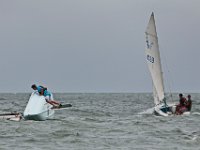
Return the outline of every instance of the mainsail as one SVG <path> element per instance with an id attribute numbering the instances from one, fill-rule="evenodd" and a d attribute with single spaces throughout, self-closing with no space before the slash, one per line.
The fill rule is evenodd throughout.
<path id="1" fill-rule="evenodd" d="M 146 48 L 145 52 L 146 54 L 146 58 L 148 66 L 152 79 L 153 83 L 153 87 L 154 101 L 155 105 L 159 104 L 160 103 L 164 100 L 164 87 L 162 70 L 161 65 L 160 54 L 159 49 L 158 40 L 155 23 L 154 14 L 152 13 L 145 33 L 146 35 Z"/>

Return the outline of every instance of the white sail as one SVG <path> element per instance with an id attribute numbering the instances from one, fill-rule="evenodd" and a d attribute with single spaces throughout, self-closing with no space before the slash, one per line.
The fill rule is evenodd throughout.
<path id="1" fill-rule="evenodd" d="M 157 105 L 160 103 L 157 92 L 153 83 L 153 92 L 154 104 Z"/>
<path id="2" fill-rule="evenodd" d="M 153 84 L 154 101 L 155 105 L 156 105 L 163 101 L 164 97 L 164 87 L 162 70 L 161 65 L 160 54 L 159 49 L 158 40 L 155 23 L 154 16 L 154 14 L 152 13 L 145 33 L 146 35 L 146 48 L 145 52 L 146 54 L 146 58 L 149 70 L 152 78 Z"/>

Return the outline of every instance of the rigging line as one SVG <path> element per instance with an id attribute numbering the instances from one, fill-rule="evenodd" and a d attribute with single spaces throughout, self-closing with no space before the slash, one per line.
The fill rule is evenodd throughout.
<path id="1" fill-rule="evenodd" d="M 170 99 L 171 97 L 172 102 L 174 102 L 172 92 L 172 90 L 171 85 L 172 87 L 174 82 L 172 76 L 171 77 L 171 72 L 169 70 L 169 66 L 168 68 L 166 56 L 164 51 L 162 51 L 164 57 L 162 58 L 164 58 L 164 62 L 163 62 L 166 67 L 167 71 L 167 72 L 169 75 L 169 79 L 167 77 L 166 79 L 168 84 L 167 85 L 169 89 L 170 95 Z M 159 46 L 161 49 L 163 48 L 159 45 Z M 171 82 L 169 81 L 170 80 L 171 80 Z"/>

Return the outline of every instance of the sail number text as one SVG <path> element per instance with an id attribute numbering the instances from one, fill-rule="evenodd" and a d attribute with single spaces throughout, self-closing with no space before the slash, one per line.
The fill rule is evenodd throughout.
<path id="1" fill-rule="evenodd" d="M 149 55 L 147 55 L 147 60 L 152 63 L 154 63 L 154 57 L 153 57 Z"/>

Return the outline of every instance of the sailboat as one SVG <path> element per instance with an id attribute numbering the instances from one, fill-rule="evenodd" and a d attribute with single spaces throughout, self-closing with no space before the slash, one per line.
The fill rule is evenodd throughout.
<path id="1" fill-rule="evenodd" d="M 176 114 L 176 105 L 174 104 L 167 104 L 166 101 L 164 87 L 163 75 L 161 63 L 160 53 L 159 49 L 158 40 L 155 22 L 154 15 L 154 13 L 152 13 L 148 24 L 146 30 L 145 34 L 146 38 L 146 48 L 145 52 L 146 56 L 146 59 L 151 76 L 152 80 L 153 87 L 153 91 L 154 105 L 155 103 L 154 109 L 154 113 L 158 115 L 164 116 L 168 116 L 174 114 Z M 191 112 L 184 112 L 184 114 L 188 114 Z"/>
<path id="2" fill-rule="evenodd" d="M 48 119 L 52 119 L 54 116 L 55 111 L 60 110 L 66 109 L 73 106 L 70 104 L 62 104 L 61 106 L 57 107 L 54 108 L 51 104 L 47 103 L 45 98 L 44 96 L 39 94 L 38 91 L 36 91 L 32 93 L 27 104 L 23 113 L 23 119 L 28 120 L 43 121 Z"/>
<path id="3" fill-rule="evenodd" d="M 41 95 L 36 91 L 37 92 L 33 92 L 30 97 L 25 109 L 23 113 L 23 116 L 25 120 L 31 120 L 42 121 L 46 120 L 50 118 L 53 118 L 54 112 L 54 110 L 50 108 L 52 108 L 52 106 L 48 103 L 46 102 L 45 97 Z"/>

